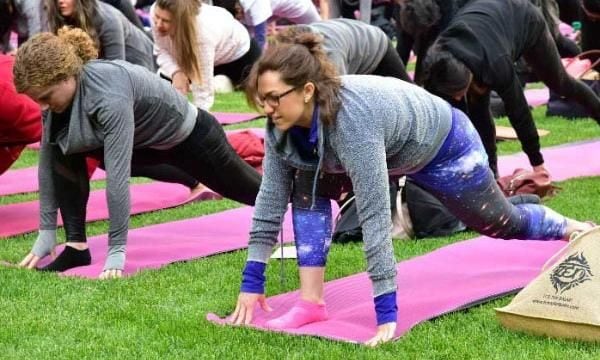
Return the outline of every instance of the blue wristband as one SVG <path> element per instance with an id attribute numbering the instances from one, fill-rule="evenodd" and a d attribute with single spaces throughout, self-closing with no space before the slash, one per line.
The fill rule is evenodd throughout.
<path id="1" fill-rule="evenodd" d="M 392 322 L 397 322 L 397 312 L 398 310 L 396 300 L 396 292 L 395 292 L 380 295 L 374 298 L 375 308 L 377 320 L 377 325 L 381 325 Z"/>
<path id="2" fill-rule="evenodd" d="M 258 24 L 254 26 L 254 38 L 255 40 L 258 44 L 261 49 L 264 49 L 267 37 L 266 38 L 267 27 L 267 23 L 265 20 L 265 22 Z"/>
<path id="3" fill-rule="evenodd" d="M 260 294 L 264 294 L 264 286 L 266 278 L 264 274 L 266 266 L 266 264 L 264 263 L 253 261 L 247 261 L 246 265 L 242 273 L 242 277 L 241 290 L 242 292 Z"/>

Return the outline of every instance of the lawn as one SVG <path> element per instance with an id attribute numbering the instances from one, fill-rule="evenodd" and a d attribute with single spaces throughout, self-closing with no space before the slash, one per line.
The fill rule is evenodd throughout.
<path id="1" fill-rule="evenodd" d="M 131 278 L 107 281 L 94 281 L 68 278 L 16 269 L 0 268 L 0 359 L 70 359 L 93 358 L 121 359 L 190 358 L 274 358 L 307 359 L 338 358 L 457 359 L 520 359 L 529 358 L 552 359 L 600 359 L 600 346 L 589 344 L 534 337 L 504 330 L 496 321 L 493 308 L 507 304 L 511 298 L 503 299 L 419 325 L 398 341 L 374 349 L 313 338 L 288 336 L 247 329 L 215 326 L 205 320 L 206 312 L 228 313 L 232 311 L 239 288 L 240 273 L 246 258 L 246 251 L 240 251 L 172 265 L 159 270 L 147 271 Z M 561 182 L 562 191 L 546 204 L 566 215 L 600 222 L 600 178 L 584 178 Z M 591 120 L 574 122 L 556 118 L 545 118 L 542 107 L 533 112 L 539 127 L 552 131 L 541 142 L 546 146 L 600 137 L 600 128 Z M 238 206 L 235 202 L 225 200 L 191 204 L 172 209 L 132 217 L 132 228 L 198 216 Z M 332 246 L 326 278 L 333 279 L 363 271 L 365 266 L 361 244 Z M 474 237 L 475 233 L 465 233 L 452 237 L 413 241 L 395 241 L 396 259 L 401 260 L 423 254 L 450 243 Z M 298 285 L 295 262 L 285 262 L 285 280 L 280 282 L 278 262 L 267 268 L 267 294 L 272 295 L 296 289 Z M 0 259 L 17 262 L 28 252 L 35 238 L 35 233 L 0 240 Z M 215 111 L 248 111 L 243 98 L 239 93 L 217 97 Z M 36 153 L 28 150 L 14 167 L 32 166 L 37 160 Z M 88 236 L 107 232 L 107 222 L 98 222 L 88 225 Z M 36 194 L 1 197 L 0 204 L 36 199 Z M 502 155 L 520 150 L 518 143 L 504 142 L 498 145 Z M 262 126 L 264 120 L 243 125 Z M 104 187 L 104 182 L 97 182 L 94 187 Z"/>

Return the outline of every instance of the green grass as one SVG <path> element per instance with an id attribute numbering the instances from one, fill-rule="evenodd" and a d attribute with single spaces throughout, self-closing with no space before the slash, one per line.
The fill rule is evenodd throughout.
<path id="1" fill-rule="evenodd" d="M 504 330 L 496 321 L 493 308 L 507 304 L 507 298 L 419 325 L 398 341 L 374 349 L 313 338 L 288 336 L 247 329 L 215 326 L 204 320 L 207 312 L 226 314 L 232 311 L 239 288 L 240 273 L 246 258 L 245 250 L 167 266 L 161 270 L 146 271 L 134 277 L 115 281 L 95 281 L 66 278 L 16 269 L 0 268 L 0 358 L 69 359 L 92 358 L 114 359 L 203 358 L 278 358 L 303 359 L 343 358 L 452 359 L 569 359 L 596 359 L 600 357 L 600 346 L 596 345 L 534 337 Z M 600 221 L 600 178 L 582 178 L 561 183 L 562 191 L 546 203 L 570 217 Z M 555 118 L 546 120 L 540 110 L 535 112 L 538 126 L 552 131 L 543 141 L 544 146 L 600 137 L 600 129 L 591 121 L 572 122 Z M 191 204 L 176 208 L 132 217 L 132 228 L 203 215 L 238 206 L 235 202 L 225 200 Z M 332 246 L 326 277 L 332 279 L 363 271 L 365 266 L 361 243 Z M 414 257 L 454 242 L 477 236 L 473 233 L 464 233 L 452 237 L 413 241 L 395 241 L 394 248 L 398 260 Z M 267 268 L 267 294 L 272 295 L 298 288 L 296 264 L 290 261 L 285 263 L 285 280 L 280 282 L 278 262 Z M 35 238 L 33 233 L 0 241 L 0 259 L 17 262 L 28 252 Z M 216 111 L 249 111 L 239 94 L 218 97 Z M 106 232 L 108 223 L 102 221 L 88 225 L 89 236 Z M 35 152 L 28 152 L 18 161 L 20 167 L 36 164 Z M 34 199 L 36 194 L 1 198 L 0 204 Z M 499 146 L 502 154 L 518 151 L 518 143 L 502 142 Z M 263 125 L 265 120 L 258 120 L 255 125 Z M 104 182 L 98 182 L 96 187 L 102 187 Z"/>

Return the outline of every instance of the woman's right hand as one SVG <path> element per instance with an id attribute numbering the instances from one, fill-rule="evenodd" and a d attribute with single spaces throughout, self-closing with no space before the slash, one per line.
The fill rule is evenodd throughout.
<path id="1" fill-rule="evenodd" d="M 172 83 L 176 90 L 185 96 L 189 93 L 190 89 L 190 87 L 189 78 L 181 71 L 177 71 L 172 77 Z"/>
<path id="2" fill-rule="evenodd" d="M 240 292 L 237 302 L 236 307 L 233 313 L 230 318 L 230 322 L 235 325 L 249 325 L 252 321 L 254 309 L 257 302 L 261 307 L 264 311 L 269 312 L 273 309 L 267 304 L 266 299 L 264 294 L 258 294 L 252 293 Z"/>
<path id="3" fill-rule="evenodd" d="M 31 252 L 19 263 L 19 267 L 24 268 L 30 269 L 34 269 L 37 265 L 38 263 L 43 257 L 38 256 Z M 56 250 L 52 249 L 50 254 L 52 259 L 54 260 L 56 258 L 55 251 Z"/>

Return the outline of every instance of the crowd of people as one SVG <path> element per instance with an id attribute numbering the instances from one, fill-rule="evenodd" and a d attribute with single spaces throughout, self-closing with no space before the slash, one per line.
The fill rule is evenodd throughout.
<path id="1" fill-rule="evenodd" d="M 600 27 L 600 0 L 409 0 L 381 1 L 213 0 L 211 4 L 195 0 L 118 1 L 101 0 L 0 0 L 0 162 L 0 174 L 8 169 L 28 143 L 41 141 L 39 160 L 40 224 L 37 241 L 19 265 L 32 269 L 57 246 L 57 212 L 64 221 L 66 249 L 41 271 L 62 271 L 92 262 L 86 241 L 85 218 L 90 188 L 90 161 L 106 169 L 109 218 L 108 255 L 100 278 L 121 278 L 125 263 L 130 212 L 129 177 L 138 176 L 184 184 L 192 190 L 204 185 L 223 196 L 255 207 L 249 235 L 248 259 L 242 273 L 240 293 L 230 322 L 250 325 L 256 305 L 265 308 L 265 269 L 287 208 L 291 202 L 300 277 L 300 299 L 286 314 L 267 323 L 272 328 L 290 328 L 328 319 L 324 295 L 324 275 L 332 234 L 332 201 L 341 201 L 348 192 L 355 195 L 378 327 L 367 344 L 374 346 L 393 338 L 398 317 L 395 261 L 391 237 L 390 180 L 405 176 L 436 197 L 448 210 L 470 229 L 495 238 L 533 240 L 567 240 L 574 233 L 589 229 L 592 224 L 565 217 L 540 204 L 512 204 L 497 185 L 498 169 L 494 120 L 489 109 L 492 91 L 503 100 L 510 121 L 534 172 L 547 172 L 533 119 L 516 66 L 521 61 L 550 89 L 581 104 L 600 124 L 600 96 L 565 71 L 560 59 L 599 45 L 592 32 Z M 265 153 L 262 176 L 236 154 L 210 110 L 215 100 L 215 75 L 224 75 L 245 94 L 250 105 L 266 115 Z M 560 19 L 582 21 L 581 42 L 570 40 L 557 31 Z M 411 51 L 417 56 L 416 74 L 409 76 L 405 67 Z M 151 27 L 143 26 L 146 13 Z"/>

